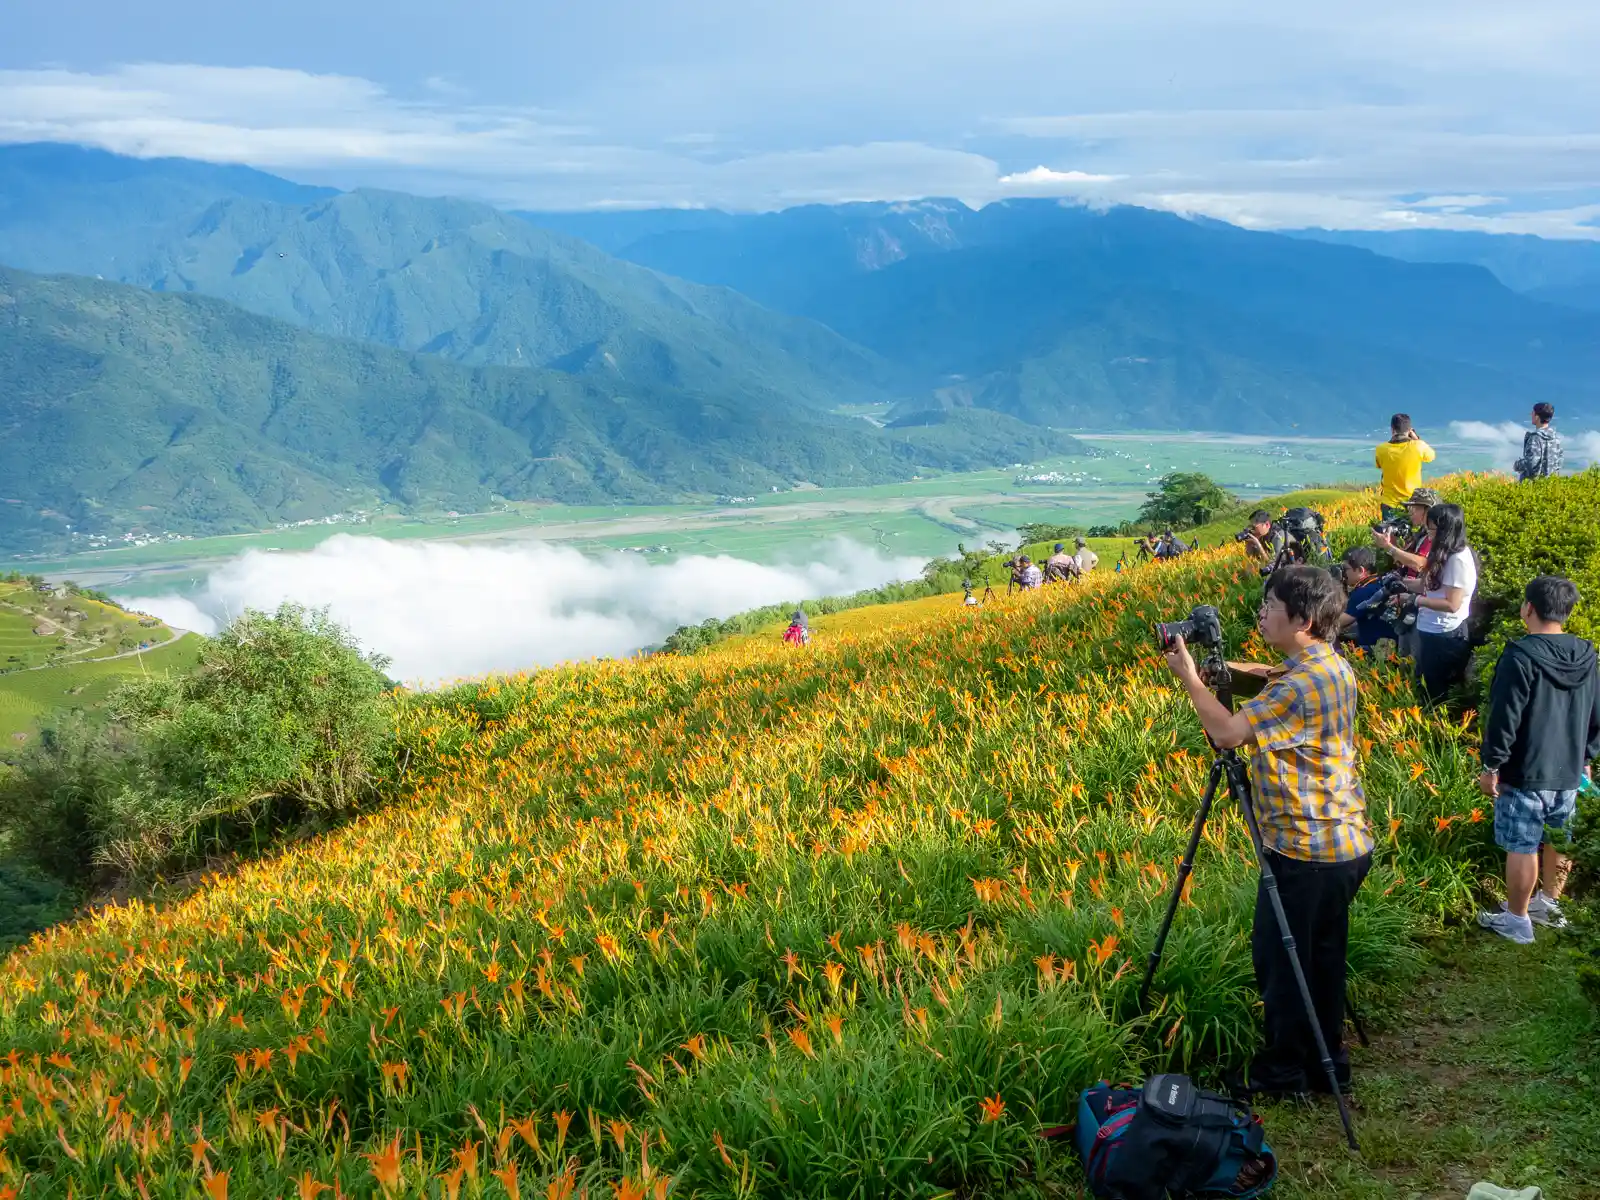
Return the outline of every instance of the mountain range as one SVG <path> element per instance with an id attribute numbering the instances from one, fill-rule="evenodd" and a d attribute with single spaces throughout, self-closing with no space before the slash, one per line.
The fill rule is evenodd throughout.
<path id="1" fill-rule="evenodd" d="M 713 396 L 530 367 L 471 366 L 351 340 L 325 337 L 208 297 L 169 294 L 74 276 L 40 276 L 0 267 L 0 545 L 30 549 L 66 532 L 151 527 L 195 534 L 244 530 L 383 502 L 422 509 L 487 506 L 501 499 L 656 502 L 791 487 L 875 483 L 933 470 L 967 470 L 1000 462 L 1088 452 L 1071 436 L 1010 420 L 964 414 L 899 421 L 889 428 L 804 408 L 785 410 L 753 396 Z"/>
<path id="2" fill-rule="evenodd" d="M 1435 263 L 1467 263 L 1485 267 L 1507 286 L 1535 299 L 1600 312 L 1600 240 L 1555 240 L 1526 235 L 1428 229 L 1380 231 L 1308 229 L 1295 232 L 1297 236 L 1369 249 L 1376 253 L 1412 262 Z"/>
<path id="3" fill-rule="evenodd" d="M 955 200 L 811 206 L 760 215 L 678 210 L 511 214 L 468 201 L 310 187 L 250 169 L 173 159 L 138 160 L 73 146 L 0 146 L 0 262 L 10 267 L 0 314 L 0 428 L 6 431 L 0 538 L 46 537 L 59 525 L 131 520 L 196 531 L 237 527 L 347 506 L 351 496 L 460 508 L 503 498 L 656 500 L 810 483 L 877 480 L 1082 450 L 1062 429 L 1146 428 L 1370 434 L 1403 409 L 1425 424 L 1519 418 L 1533 400 L 1551 400 L 1566 420 L 1600 416 L 1600 312 L 1584 307 L 1597 277 L 1594 245 L 1462 235 L 1265 233 L 1148 210 L 1020 199 L 973 209 Z M 860 404 L 888 413 L 887 429 L 837 415 Z"/>
<path id="4" fill-rule="evenodd" d="M 818 320 L 900 367 L 918 405 L 929 392 L 945 403 L 978 405 L 1048 424 L 1087 429 L 1113 421 L 1137 426 L 1249 430 L 1277 426 L 1331 433 L 1378 426 L 1397 408 L 1431 419 L 1501 419 L 1545 398 L 1574 413 L 1599 412 L 1600 323 L 1595 314 L 1518 291 L 1481 263 L 1371 250 L 1129 207 L 1100 210 L 1049 200 L 1011 200 L 973 210 L 953 199 L 801 208 L 766 214 L 649 213 L 521 214 L 543 226 L 591 239 L 622 257 L 691 279 L 734 287 L 785 311 Z M 1548 280 L 1562 261 L 1580 278 L 1592 246 L 1535 240 Z"/>

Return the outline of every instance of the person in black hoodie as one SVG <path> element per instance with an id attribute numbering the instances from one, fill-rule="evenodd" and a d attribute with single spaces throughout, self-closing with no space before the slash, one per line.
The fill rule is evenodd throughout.
<path id="1" fill-rule="evenodd" d="M 1563 629 L 1580 596 L 1573 582 L 1558 576 L 1538 576 L 1527 585 L 1521 616 L 1529 635 L 1507 645 L 1496 665 L 1481 752 L 1480 790 L 1495 799 L 1494 836 L 1507 855 L 1507 899 L 1500 911 L 1479 913 L 1480 925 L 1516 943 L 1532 943 L 1534 922 L 1558 928 L 1565 924 L 1558 902 L 1570 863 L 1546 837 L 1546 828 L 1563 829 L 1573 820 L 1577 792 L 1592 761 L 1600 757 L 1600 684 L 1595 647 Z M 1543 866 L 1543 889 L 1535 892 Z"/>

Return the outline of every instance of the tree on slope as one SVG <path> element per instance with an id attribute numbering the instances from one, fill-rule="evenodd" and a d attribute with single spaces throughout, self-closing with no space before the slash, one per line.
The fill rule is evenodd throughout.
<path id="1" fill-rule="evenodd" d="M 1233 498 L 1208 476 L 1198 472 L 1172 472 L 1159 480 L 1159 490 L 1149 493 L 1139 512 L 1139 521 L 1146 524 L 1182 528 L 1205 524 L 1215 513 L 1229 507 L 1234 503 Z"/>

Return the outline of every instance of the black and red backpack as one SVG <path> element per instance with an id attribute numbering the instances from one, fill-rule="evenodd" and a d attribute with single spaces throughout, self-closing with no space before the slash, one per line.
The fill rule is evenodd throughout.
<path id="1" fill-rule="evenodd" d="M 1263 1195 L 1277 1179 L 1277 1160 L 1266 1142 L 1260 1118 L 1246 1105 L 1218 1093 L 1201 1090 L 1186 1075 L 1164 1074 L 1151 1077 L 1142 1088 L 1115 1087 L 1103 1081 L 1081 1093 L 1074 1134 L 1091 1193 L 1102 1200 L 1166 1200 L 1170 1197 L 1230 1197 L 1239 1200 Z"/>

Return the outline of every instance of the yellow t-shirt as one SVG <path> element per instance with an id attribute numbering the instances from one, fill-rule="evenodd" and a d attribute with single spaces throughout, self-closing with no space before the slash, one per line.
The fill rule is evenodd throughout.
<path id="1" fill-rule="evenodd" d="M 1403 506 L 1422 481 L 1422 465 L 1434 461 L 1436 452 L 1425 442 L 1419 438 L 1414 440 L 1391 441 L 1378 445 L 1375 452 L 1375 463 L 1382 475 L 1380 503 L 1395 507 Z"/>

